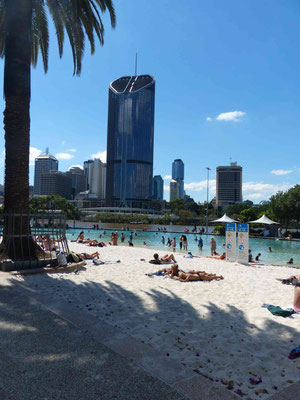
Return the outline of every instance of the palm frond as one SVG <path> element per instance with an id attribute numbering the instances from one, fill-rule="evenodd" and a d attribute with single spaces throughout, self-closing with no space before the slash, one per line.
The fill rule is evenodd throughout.
<path id="1" fill-rule="evenodd" d="M 36 34 L 38 38 L 38 42 L 42 55 L 43 62 L 45 73 L 48 69 L 48 58 L 49 42 L 49 38 L 48 23 L 45 9 L 44 0 L 35 0 L 33 3 L 33 18 L 35 18 L 35 21 L 33 21 L 33 29 L 35 22 L 36 30 Z M 33 37 L 33 48 L 36 44 Z M 37 60 L 37 55 L 36 58 Z"/>
<path id="2" fill-rule="evenodd" d="M 48 69 L 48 61 L 49 39 L 48 23 L 46 9 L 47 5 L 55 28 L 57 39 L 59 52 L 59 56 L 62 57 L 64 44 L 65 30 L 68 37 L 72 51 L 74 68 L 74 75 L 80 75 L 85 46 L 85 35 L 90 43 L 91 55 L 95 52 L 95 34 L 99 41 L 100 45 L 104 45 L 104 26 L 101 17 L 101 13 L 108 11 L 110 16 L 111 26 L 114 28 L 116 24 L 116 19 L 115 12 L 112 0 L 32 0 L 32 64 L 36 67 L 39 51 L 41 51 L 45 73 Z M 3 57 L 5 49 L 6 33 L 5 0 L 0 0 L 0 56 Z"/>

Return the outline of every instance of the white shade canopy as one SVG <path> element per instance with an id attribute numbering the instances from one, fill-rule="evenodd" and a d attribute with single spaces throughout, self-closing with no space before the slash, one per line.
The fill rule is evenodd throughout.
<path id="1" fill-rule="evenodd" d="M 280 224 L 277 222 L 273 221 L 270 219 L 264 214 L 263 216 L 258 219 L 253 221 L 249 221 L 248 223 L 253 223 L 268 224 L 268 225 L 275 224 Z"/>
<path id="2" fill-rule="evenodd" d="M 218 222 L 229 223 L 236 222 L 238 221 L 234 220 L 226 215 L 226 212 L 222 217 L 216 220 L 211 221 L 214 222 Z"/>

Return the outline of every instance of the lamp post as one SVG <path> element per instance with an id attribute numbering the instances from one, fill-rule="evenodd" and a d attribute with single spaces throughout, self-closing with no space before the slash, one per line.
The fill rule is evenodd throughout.
<path id="1" fill-rule="evenodd" d="M 209 171 L 212 170 L 208 167 L 206 167 L 207 171 L 207 197 L 206 214 L 206 234 L 208 234 L 208 206 L 209 190 Z"/>

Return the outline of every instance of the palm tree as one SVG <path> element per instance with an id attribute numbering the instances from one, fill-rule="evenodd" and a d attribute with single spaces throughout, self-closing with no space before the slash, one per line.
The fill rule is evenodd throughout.
<path id="1" fill-rule="evenodd" d="M 72 50 L 74 66 L 74 75 L 80 75 L 85 41 L 87 36 L 93 54 L 95 50 L 95 36 L 103 46 L 104 29 L 101 14 L 108 10 L 112 27 L 115 27 L 116 19 L 112 0 L 0 0 L 0 56 L 5 58 L 4 77 L 4 93 L 6 105 L 4 113 L 5 145 L 5 182 L 4 211 L 5 215 L 13 213 L 17 215 L 26 213 L 29 209 L 29 149 L 30 115 L 31 75 L 31 64 L 36 65 L 39 52 L 41 52 L 45 73 L 48 68 L 48 52 L 49 38 L 47 14 L 47 7 L 52 18 L 56 32 L 60 58 L 63 54 L 64 36 L 67 34 Z M 22 244 L 22 237 L 15 238 L 15 235 L 23 235 L 30 234 L 29 222 L 25 224 L 15 220 L 14 235 L 14 248 L 18 250 Z M 16 254 L 7 249 L 9 257 L 14 259 L 19 258 Z M 8 235 L 7 221 L 4 227 L 4 235 Z"/>

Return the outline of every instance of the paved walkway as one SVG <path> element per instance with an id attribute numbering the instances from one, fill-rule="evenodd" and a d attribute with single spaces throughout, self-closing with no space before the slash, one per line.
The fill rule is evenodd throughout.
<path id="1" fill-rule="evenodd" d="M 167 384 L 145 372 L 133 362 L 110 350 L 87 333 L 56 315 L 40 303 L 28 296 L 20 286 L 0 286 L 0 399 L 27 400 L 71 400 L 145 399 L 158 399 L 183 400 L 187 398 Z"/>

